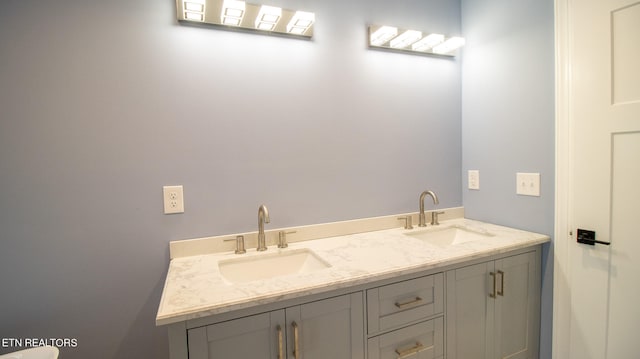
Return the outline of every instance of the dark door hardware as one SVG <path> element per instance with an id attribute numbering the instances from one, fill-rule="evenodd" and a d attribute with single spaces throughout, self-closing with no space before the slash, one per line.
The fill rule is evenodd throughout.
<path id="1" fill-rule="evenodd" d="M 577 229 L 577 242 L 580 243 L 589 245 L 593 246 L 596 244 L 610 245 L 612 243 L 608 242 L 605 242 L 596 240 L 596 235 L 595 231 L 586 230 L 582 229 Z"/>

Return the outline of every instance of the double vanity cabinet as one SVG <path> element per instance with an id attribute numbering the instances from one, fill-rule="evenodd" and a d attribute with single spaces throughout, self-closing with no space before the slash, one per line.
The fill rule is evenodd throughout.
<path id="1" fill-rule="evenodd" d="M 411 269 L 389 271 L 373 280 L 361 280 L 343 284 L 324 291 L 318 288 L 296 294 L 292 291 L 278 298 L 256 300 L 258 304 L 208 315 L 199 315 L 169 324 L 171 359 L 322 359 L 331 358 L 358 359 L 417 358 L 448 359 L 538 358 L 540 307 L 541 244 L 549 239 L 540 235 L 538 239 L 505 249 L 482 253 L 477 249 L 472 249 L 473 255 L 458 256 L 454 259 L 423 267 L 410 265 Z"/>

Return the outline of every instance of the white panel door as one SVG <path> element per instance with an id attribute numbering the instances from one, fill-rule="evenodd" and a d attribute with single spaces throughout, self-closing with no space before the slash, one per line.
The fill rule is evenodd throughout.
<path id="1" fill-rule="evenodd" d="M 635 228 L 640 218 L 640 88 L 640 2 L 636 0 L 556 0 L 559 19 L 558 54 L 559 65 L 558 122 L 558 187 L 555 284 L 554 313 L 554 357 L 558 359 L 620 359 L 640 357 L 636 341 L 640 312 L 635 301 L 640 295 L 640 236 Z M 577 242 L 577 229 L 595 231 L 595 240 L 609 244 L 582 244 Z"/>

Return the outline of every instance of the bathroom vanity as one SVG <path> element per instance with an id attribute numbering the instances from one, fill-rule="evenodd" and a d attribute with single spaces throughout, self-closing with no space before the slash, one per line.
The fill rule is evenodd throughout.
<path id="1" fill-rule="evenodd" d="M 460 359 L 474 357 L 495 358 L 538 358 L 541 260 L 541 244 L 550 240 L 547 236 L 460 218 L 444 219 L 440 225 L 407 229 L 401 227 L 291 242 L 288 248 L 269 247 L 265 252 L 257 252 L 249 243 L 246 254 L 236 255 L 232 249 L 219 252 L 172 257 L 156 323 L 167 326 L 169 331 L 171 359 L 237 358 L 309 359 L 324 358 L 441 358 Z M 220 243 L 233 235 L 192 241 L 191 246 L 206 248 L 202 241 Z M 283 264 L 284 272 L 271 272 L 267 268 Z M 396 216 L 378 220 L 397 225 Z M 298 234 L 305 234 L 305 228 L 298 228 Z"/>

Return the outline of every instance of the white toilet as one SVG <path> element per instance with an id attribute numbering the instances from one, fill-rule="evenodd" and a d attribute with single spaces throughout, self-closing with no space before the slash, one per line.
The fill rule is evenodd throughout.
<path id="1" fill-rule="evenodd" d="M 59 352 L 58 348 L 51 346 L 42 346 L 44 347 L 39 347 L 27 349 L 7 354 L 0 355 L 0 359 L 57 359 Z"/>

